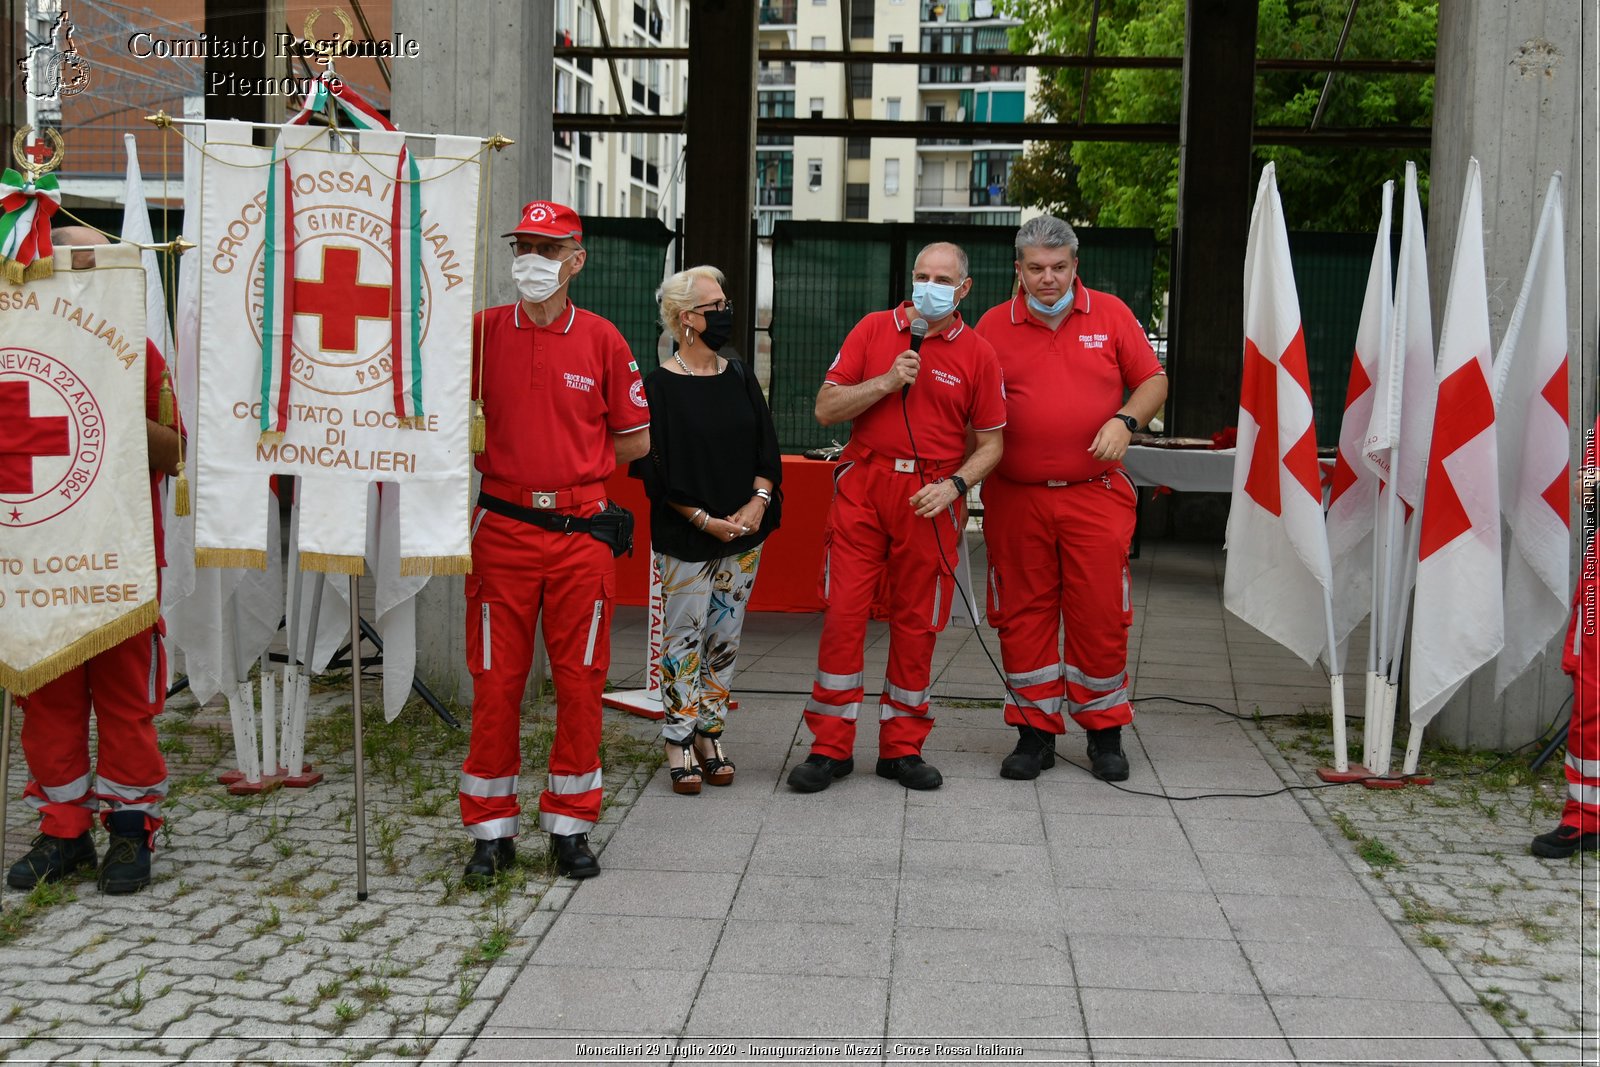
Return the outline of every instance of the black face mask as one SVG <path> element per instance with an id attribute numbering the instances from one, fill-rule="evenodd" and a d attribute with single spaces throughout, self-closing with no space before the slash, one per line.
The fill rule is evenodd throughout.
<path id="1" fill-rule="evenodd" d="M 720 350 L 730 339 L 733 331 L 733 313 L 729 310 L 710 310 L 701 313 L 704 320 L 704 328 L 700 333 L 700 341 L 713 352 Z"/>

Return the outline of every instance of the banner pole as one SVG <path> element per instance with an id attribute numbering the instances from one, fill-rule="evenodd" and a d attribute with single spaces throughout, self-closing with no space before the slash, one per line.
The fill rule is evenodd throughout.
<path id="1" fill-rule="evenodd" d="M 355 781 L 355 822 L 357 842 L 356 864 L 358 901 L 364 901 L 368 898 L 367 883 L 364 760 L 363 717 L 360 644 L 361 638 L 359 606 L 358 577 L 352 574 L 349 578 L 349 598 L 351 617 L 351 673 L 353 706 Z"/>
<path id="2" fill-rule="evenodd" d="M 1343 664 L 1339 661 L 1333 614 L 1331 589 L 1324 587 L 1324 604 L 1328 641 L 1328 661 L 1332 669 L 1330 676 L 1330 688 L 1335 772 L 1342 774 L 1349 770 L 1343 676 Z"/>
<path id="3" fill-rule="evenodd" d="M 3 723 L 0 723 L 0 866 L 5 866 L 6 834 L 8 827 L 9 774 L 13 710 L 13 702 L 11 692 L 7 689 L 3 695 Z"/>

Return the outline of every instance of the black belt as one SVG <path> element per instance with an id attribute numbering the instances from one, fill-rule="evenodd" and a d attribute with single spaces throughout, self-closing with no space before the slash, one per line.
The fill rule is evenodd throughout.
<path id="1" fill-rule="evenodd" d="M 591 531 L 591 521 L 587 518 L 521 506 L 480 491 L 478 505 L 486 510 L 548 530 L 569 533 L 586 533 Z"/>

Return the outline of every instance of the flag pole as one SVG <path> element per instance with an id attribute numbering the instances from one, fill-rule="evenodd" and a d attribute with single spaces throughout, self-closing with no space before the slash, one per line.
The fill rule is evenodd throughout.
<path id="1" fill-rule="evenodd" d="M 1391 464 L 1390 477 L 1383 486 L 1383 518 L 1381 528 L 1382 560 L 1381 572 L 1382 590 L 1374 620 L 1374 626 L 1378 634 L 1378 650 L 1372 700 L 1369 706 L 1369 717 L 1364 729 L 1365 748 L 1364 761 L 1366 766 L 1380 774 L 1378 758 L 1386 728 L 1386 705 L 1388 694 L 1388 678 L 1395 655 L 1392 638 L 1392 618 L 1395 607 L 1395 571 L 1397 548 L 1403 542 L 1404 526 L 1401 526 L 1397 537 L 1398 493 Z"/>
<path id="2" fill-rule="evenodd" d="M 1390 637 L 1392 653 L 1385 694 L 1383 731 L 1379 739 L 1377 766 L 1372 768 L 1378 775 L 1388 775 L 1392 761 L 1393 736 L 1398 702 L 1398 690 L 1404 654 L 1404 626 L 1410 612 L 1411 588 L 1414 582 L 1420 541 L 1421 514 L 1417 511 L 1408 525 L 1404 561 L 1404 578 L 1391 623 Z"/>
<path id="3" fill-rule="evenodd" d="M 351 637 L 351 670 L 353 709 L 355 817 L 357 844 L 356 864 L 358 901 L 364 901 L 368 898 L 367 885 L 364 754 L 362 691 L 360 608 L 357 575 L 350 575 L 349 590 Z"/>
<path id="4" fill-rule="evenodd" d="M 1380 486 L 1375 484 L 1373 488 L 1374 498 L 1374 519 L 1372 555 L 1372 579 L 1369 616 L 1369 635 L 1365 684 L 1365 696 L 1363 726 L 1363 766 L 1370 757 L 1373 734 L 1378 672 L 1379 633 L 1381 629 L 1379 607 L 1383 594 L 1382 584 L 1380 580 L 1382 554 L 1388 539 L 1382 536 L 1382 522 L 1379 518 L 1381 499 Z"/>
<path id="5" fill-rule="evenodd" d="M 4 865 L 8 824 L 9 777 L 13 708 L 12 693 L 6 689 L 3 694 L 3 722 L 0 722 L 0 865 Z"/>
<path id="6" fill-rule="evenodd" d="M 1334 757 L 1334 768 L 1337 773 L 1343 774 L 1349 771 L 1346 722 L 1342 664 L 1339 659 L 1334 623 L 1331 588 L 1324 586 L 1324 609 L 1328 638 L 1328 659 L 1332 672 L 1330 676 Z"/>
<path id="7" fill-rule="evenodd" d="M 299 774 L 299 768 L 292 766 L 290 758 L 293 745 L 293 728 L 298 687 L 298 656 L 302 651 L 299 644 L 300 620 L 304 597 L 303 586 L 304 575 L 298 564 L 297 534 L 291 537 L 291 549 L 288 562 L 289 582 L 286 596 L 287 604 L 287 656 L 282 679 L 283 700 L 282 723 L 277 760 L 286 775 Z M 298 492 L 290 519 L 298 528 Z"/>

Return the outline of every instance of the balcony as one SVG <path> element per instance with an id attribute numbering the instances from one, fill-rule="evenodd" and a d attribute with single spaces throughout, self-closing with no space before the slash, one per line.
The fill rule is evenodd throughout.
<path id="1" fill-rule="evenodd" d="M 1006 199 L 1006 192 L 1003 185 L 994 185 L 986 187 L 974 187 L 964 184 L 957 186 L 929 186 L 919 184 L 916 193 L 916 207 L 919 211 L 924 209 L 954 211 L 963 211 L 974 208 L 1015 208 Z"/>
<path id="2" fill-rule="evenodd" d="M 931 66 L 920 65 L 918 78 L 920 86 L 955 85 L 982 83 L 1023 83 L 1025 75 L 1023 67 L 1009 64 L 989 64 L 974 63 Z"/>
<path id="3" fill-rule="evenodd" d="M 758 85 L 764 87 L 794 86 L 796 79 L 796 69 L 793 63 L 761 63 L 758 67 Z"/>
<path id="4" fill-rule="evenodd" d="M 759 23 L 764 26 L 781 26 L 794 25 L 796 21 L 797 0 L 762 0 L 759 10 Z"/>
<path id="5" fill-rule="evenodd" d="M 995 19 L 999 17 L 994 0 L 923 0 L 921 7 L 921 18 L 923 23 L 959 23 L 963 22 Z"/>
<path id="6" fill-rule="evenodd" d="M 757 207 L 791 207 L 793 202 L 793 187 L 759 187 L 757 191 Z"/>

